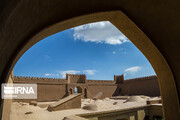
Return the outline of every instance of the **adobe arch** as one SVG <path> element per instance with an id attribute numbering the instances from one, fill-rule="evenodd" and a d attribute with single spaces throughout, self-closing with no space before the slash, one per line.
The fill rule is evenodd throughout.
<path id="1" fill-rule="evenodd" d="M 178 119 L 179 115 L 179 101 L 176 86 L 174 78 L 171 70 L 167 62 L 159 51 L 151 41 L 134 23 L 126 16 L 120 11 L 112 11 L 110 12 L 103 12 L 91 14 L 88 14 L 88 12 L 85 12 L 86 15 L 78 16 L 78 18 L 75 14 L 74 18 L 70 18 L 69 20 L 61 21 L 60 23 L 54 24 L 50 27 L 44 26 L 45 29 L 36 31 L 34 31 L 34 33 L 38 32 L 34 37 L 34 34 L 29 34 L 29 36 L 25 39 L 28 39 L 28 42 L 26 43 L 19 44 L 14 51 L 14 53 L 8 61 L 5 68 L 1 73 L 1 79 L 7 82 L 8 76 L 10 73 L 15 64 L 24 52 L 26 51 L 33 45 L 42 39 L 48 36 L 66 29 L 74 27 L 80 25 L 92 22 L 103 21 L 109 21 L 113 24 L 135 44 L 147 58 L 153 67 L 158 77 L 160 86 L 161 93 L 163 101 L 163 105 L 166 119 Z"/>
<path id="2" fill-rule="evenodd" d="M 84 98 L 87 98 L 87 88 L 84 88 Z"/>
<path id="3" fill-rule="evenodd" d="M 74 90 L 75 90 L 74 92 L 76 93 L 81 93 L 82 94 L 83 93 L 83 88 L 79 86 L 76 86 Z M 77 90 L 77 91 L 76 91 Z"/>
<path id="4" fill-rule="evenodd" d="M 69 94 L 73 94 L 74 93 L 73 88 L 69 88 Z"/>

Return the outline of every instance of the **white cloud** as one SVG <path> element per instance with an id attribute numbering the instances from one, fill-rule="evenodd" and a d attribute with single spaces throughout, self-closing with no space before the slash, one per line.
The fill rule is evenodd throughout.
<path id="1" fill-rule="evenodd" d="M 65 71 L 60 71 L 60 73 L 63 79 L 64 78 L 66 77 L 66 73 L 72 74 L 76 74 L 81 72 L 80 71 L 72 70 L 69 70 Z"/>
<path id="2" fill-rule="evenodd" d="M 51 74 L 49 73 L 47 73 L 43 75 L 47 76 L 51 76 Z"/>
<path id="3" fill-rule="evenodd" d="M 114 45 L 120 44 L 119 45 L 129 41 L 116 27 L 109 22 L 107 21 L 102 21 L 104 22 L 99 22 L 82 25 L 74 28 L 73 27 L 74 31 L 74 40 L 81 40 L 85 42 L 89 42 L 104 43 Z"/>
<path id="4" fill-rule="evenodd" d="M 94 72 L 98 72 L 96 70 L 92 70 L 88 69 L 90 70 L 84 70 L 83 72 L 89 75 L 94 75 L 96 73 Z"/>
<path id="5" fill-rule="evenodd" d="M 125 69 L 125 72 L 135 73 L 141 70 L 141 67 L 137 66 L 133 67 L 132 67 Z"/>
<path id="6" fill-rule="evenodd" d="M 116 54 L 115 50 L 114 52 L 113 50 L 112 54 Z"/>
<path id="7" fill-rule="evenodd" d="M 59 74 L 55 74 L 47 73 L 43 75 L 47 76 L 59 76 Z"/>
<path id="8" fill-rule="evenodd" d="M 55 77 L 60 76 L 62 76 L 60 77 L 65 78 L 66 77 L 66 73 L 72 74 L 85 73 L 89 75 L 93 75 L 96 74 L 94 73 L 98 71 L 94 70 L 88 69 L 86 70 L 80 71 L 76 70 L 72 70 L 60 71 L 57 70 L 57 73 L 51 74 L 53 73 L 47 73 L 43 75 L 51 77 L 57 76 Z"/>

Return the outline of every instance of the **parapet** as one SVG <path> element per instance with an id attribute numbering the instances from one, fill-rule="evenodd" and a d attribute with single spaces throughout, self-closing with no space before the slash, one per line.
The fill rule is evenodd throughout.
<path id="1" fill-rule="evenodd" d="M 91 84 L 114 84 L 116 83 L 112 80 L 86 80 L 86 83 Z"/>
<path id="2" fill-rule="evenodd" d="M 116 84 L 123 84 L 124 82 L 124 75 L 123 74 L 121 75 L 114 75 L 114 80 Z"/>
<path id="3" fill-rule="evenodd" d="M 157 80 L 157 76 L 155 75 L 151 75 L 153 76 L 148 76 L 136 78 L 128 79 L 124 81 L 127 82 L 134 82 L 148 80 L 153 80 L 151 79 Z"/>
<path id="4" fill-rule="evenodd" d="M 60 84 L 66 84 L 67 82 L 67 80 L 65 79 L 54 78 L 50 78 L 36 77 L 32 77 L 18 76 L 14 76 L 13 79 L 14 77 L 13 82 L 16 83 L 53 83 L 57 84 L 55 83 Z"/>
<path id="5" fill-rule="evenodd" d="M 153 75 L 154 76 L 149 76 L 136 78 L 124 80 L 124 75 L 114 75 L 114 80 L 86 80 L 86 75 L 84 74 L 66 74 L 66 79 L 56 78 L 50 78 L 36 77 L 32 77 L 18 76 L 14 76 L 13 78 L 13 82 L 16 83 L 37 83 L 58 84 L 76 83 L 80 83 L 95 84 L 121 84 L 131 82 L 135 82 L 147 80 L 153 80 L 151 79 L 157 80 L 157 76 Z"/>
<path id="6" fill-rule="evenodd" d="M 68 80 L 68 83 L 86 83 L 86 75 L 84 74 L 66 74 L 66 80 Z"/>

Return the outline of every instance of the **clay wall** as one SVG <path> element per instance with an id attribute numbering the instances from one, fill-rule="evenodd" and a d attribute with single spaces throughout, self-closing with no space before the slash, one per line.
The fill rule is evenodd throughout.
<path id="1" fill-rule="evenodd" d="M 37 99 L 35 100 L 40 101 L 46 101 L 55 100 L 59 100 L 64 97 L 65 97 L 67 92 L 66 91 L 66 86 L 67 80 L 63 79 L 44 78 L 28 77 L 16 77 L 15 75 L 13 82 L 14 83 L 37 83 Z M 31 101 L 29 100 L 22 100 L 25 101 Z"/>
<path id="2" fill-rule="evenodd" d="M 125 80 L 123 85 L 118 85 L 118 86 L 123 88 L 121 88 L 122 90 L 122 95 L 140 95 L 155 96 L 160 96 L 160 93 L 158 81 L 156 76 L 149 76 L 147 77 L 136 78 L 134 79 Z"/>
<path id="3" fill-rule="evenodd" d="M 123 84 L 124 80 L 124 75 L 123 74 L 121 75 L 114 75 L 114 80 L 116 84 Z"/>
<path id="4" fill-rule="evenodd" d="M 16 83 L 37 83 L 38 87 L 37 86 L 38 95 L 37 93 L 38 99 L 36 100 L 41 101 L 46 100 L 58 100 L 70 94 L 70 88 L 72 89 L 72 93 L 74 93 L 74 88 L 78 86 L 82 87 L 82 98 L 91 98 L 95 96 L 98 92 L 103 92 L 103 94 L 100 99 L 107 97 L 122 95 L 139 95 L 156 96 L 160 96 L 158 81 L 156 76 L 151 76 L 138 78 L 126 80 L 124 80 L 123 75 L 117 76 L 115 76 L 115 80 L 86 80 L 86 76 L 84 75 L 77 75 L 67 74 L 65 79 L 42 78 L 30 77 L 16 77 L 15 75 L 13 82 Z M 86 87 L 86 93 L 84 93 L 85 89 Z"/>
<path id="5" fill-rule="evenodd" d="M 99 92 L 103 92 L 103 95 L 99 98 L 102 99 L 108 97 L 110 97 L 115 93 L 117 86 L 115 85 L 89 85 L 87 89 L 88 91 L 88 98 L 92 98 Z"/>
<path id="6" fill-rule="evenodd" d="M 67 80 L 66 79 L 54 78 L 48 78 L 34 77 L 30 77 L 18 76 L 14 76 L 13 82 L 16 83 L 42 83 L 47 84 L 51 83 L 52 84 L 66 84 L 67 82 Z"/>
<path id="7" fill-rule="evenodd" d="M 87 98 L 88 94 L 87 92 L 88 92 L 87 88 L 87 84 L 83 84 L 77 83 L 78 84 L 70 83 L 68 84 L 67 85 L 67 89 L 68 95 L 75 93 L 76 93 L 75 90 L 76 87 L 78 90 L 78 87 L 80 91 L 77 90 L 77 94 L 79 91 L 81 94 L 81 98 Z M 85 91 L 85 89 L 86 89 L 86 90 Z"/>
<path id="8" fill-rule="evenodd" d="M 81 94 L 79 94 L 75 93 L 71 95 L 63 99 L 62 99 L 57 102 L 53 104 L 49 105 L 47 110 L 50 111 L 54 111 L 63 110 L 70 109 L 81 108 Z"/>
<path id="9" fill-rule="evenodd" d="M 68 83 L 85 83 L 86 81 L 86 75 L 84 74 L 81 75 L 77 74 L 79 75 L 75 74 L 66 74 L 66 78 L 68 81 Z"/>
<path id="10" fill-rule="evenodd" d="M 37 90 L 38 91 L 37 96 L 38 100 L 43 100 L 41 101 L 45 100 L 49 101 L 50 100 L 59 100 L 66 96 L 66 85 L 58 84 L 54 85 L 56 84 L 36 84 L 38 85 Z"/>
<path id="11" fill-rule="evenodd" d="M 86 80 L 86 83 L 89 84 L 115 84 L 115 81 L 111 80 Z"/>

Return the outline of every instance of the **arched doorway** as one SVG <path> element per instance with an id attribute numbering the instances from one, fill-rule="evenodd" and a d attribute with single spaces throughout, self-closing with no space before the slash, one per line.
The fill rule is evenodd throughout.
<path id="1" fill-rule="evenodd" d="M 79 25 L 95 21 L 105 20 L 109 20 L 110 21 L 134 43 L 142 52 L 145 55 L 152 65 L 159 79 L 160 87 L 163 100 L 164 110 L 164 112 L 169 116 L 165 116 L 170 119 L 172 115 L 173 116 L 177 116 L 174 118 L 178 117 L 179 113 L 179 104 L 176 86 L 174 78 L 171 70 L 167 62 L 163 56 L 155 46 L 143 32 L 131 21 L 120 11 L 114 11 L 116 12 L 111 12 L 99 13 L 87 15 L 82 16 L 62 22 L 58 23 L 40 31 L 40 32 L 35 35 L 34 34 L 28 35 L 23 38 L 30 38 L 27 43 L 25 42 L 21 42 L 24 44 L 19 45 L 16 52 L 14 52 L 13 56 L 9 57 L 8 64 L 4 64 L 7 65 L 2 73 L 4 73 L 1 77 L 4 81 L 2 82 L 7 82 L 8 76 L 8 75 L 13 68 L 13 67 L 17 61 L 25 51 L 37 42 L 41 40 L 43 38 L 57 32 Z M 168 90 L 167 88 L 168 85 Z"/>
<path id="2" fill-rule="evenodd" d="M 118 90 L 118 95 L 121 95 L 122 89 L 120 87 Z"/>
<path id="3" fill-rule="evenodd" d="M 69 90 L 70 95 L 71 94 L 73 94 L 73 89 L 71 87 Z"/>
<path id="4" fill-rule="evenodd" d="M 87 88 L 85 88 L 84 91 L 84 98 L 87 98 Z"/>
<path id="5" fill-rule="evenodd" d="M 80 86 L 78 86 L 74 88 L 74 92 L 77 93 L 82 93 L 83 90 L 82 89 Z"/>

